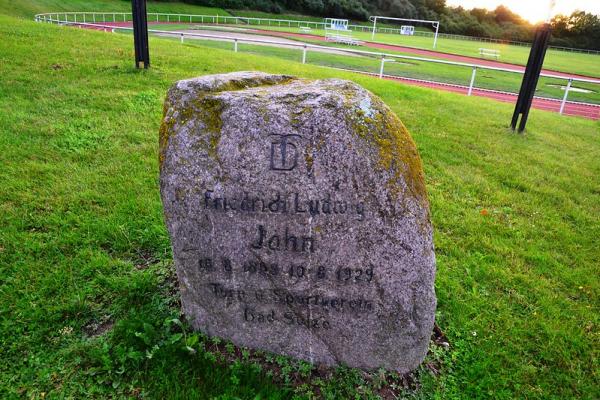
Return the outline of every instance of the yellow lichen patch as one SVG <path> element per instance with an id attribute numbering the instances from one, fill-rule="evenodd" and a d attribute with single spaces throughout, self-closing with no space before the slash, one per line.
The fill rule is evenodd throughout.
<path id="1" fill-rule="evenodd" d="M 194 131 L 204 136 L 196 143 L 212 157 L 218 159 L 217 149 L 221 136 L 222 124 L 223 126 L 221 115 L 224 107 L 222 102 L 217 95 L 213 95 L 204 93 L 202 95 L 188 103 L 186 107 L 181 110 L 178 114 L 177 119 L 180 126 L 184 125 L 189 121 L 198 121 L 204 128 Z"/>
<path id="2" fill-rule="evenodd" d="M 252 78 L 226 81 L 217 86 L 213 90 L 202 92 L 198 95 L 197 99 L 193 100 L 175 114 L 167 115 L 173 98 L 177 96 L 182 96 L 183 93 L 176 90 L 176 86 L 172 88 L 163 105 L 163 118 L 159 132 L 159 164 L 161 168 L 164 161 L 167 146 L 176 124 L 182 126 L 191 120 L 197 120 L 202 123 L 208 136 L 205 149 L 214 158 L 218 158 L 217 149 L 221 136 L 222 123 L 221 114 L 224 106 L 218 97 L 218 93 L 242 90 L 255 87 L 287 84 L 297 79 L 289 76 L 270 76 L 263 79 Z"/>
<path id="3" fill-rule="evenodd" d="M 306 164 L 306 168 L 309 173 L 311 173 L 313 168 L 314 162 L 314 158 L 313 149 L 312 145 L 308 145 L 307 147 L 306 145 L 304 156 Z"/>
<path id="4" fill-rule="evenodd" d="M 402 187 L 401 183 L 402 179 L 408 188 L 414 196 L 422 201 L 427 201 L 426 189 L 424 183 L 422 164 L 415 145 L 406 128 L 398 118 L 382 101 L 376 98 L 371 98 L 371 117 L 366 116 L 364 112 L 354 114 L 349 121 L 353 129 L 361 138 L 376 145 L 379 153 L 379 164 L 383 169 L 393 172 L 393 177 L 388 183 L 388 188 L 393 195 L 397 196 Z"/>

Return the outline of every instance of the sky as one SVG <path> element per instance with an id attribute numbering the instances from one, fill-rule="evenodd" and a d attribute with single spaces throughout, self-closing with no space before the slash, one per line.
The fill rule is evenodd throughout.
<path id="1" fill-rule="evenodd" d="M 539 22 L 547 19 L 550 0 L 447 0 L 446 3 L 453 6 L 461 6 L 467 9 L 476 7 L 480 8 L 495 9 L 498 5 L 502 4 L 531 22 Z M 560 14 L 564 14 L 568 15 L 577 10 L 581 10 L 600 15 L 600 0 L 556 0 L 556 5 L 554 9 L 553 15 Z"/>

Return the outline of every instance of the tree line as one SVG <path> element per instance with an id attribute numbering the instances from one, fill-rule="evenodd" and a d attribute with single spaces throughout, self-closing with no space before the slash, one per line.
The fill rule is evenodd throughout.
<path id="1" fill-rule="evenodd" d="M 533 38 L 536 27 L 503 5 L 493 10 L 479 8 L 467 9 L 448 6 L 445 0 L 183 0 L 189 3 L 231 9 L 247 9 L 275 13 L 294 12 L 315 16 L 344 18 L 362 21 L 366 21 L 370 15 L 379 15 L 393 17 L 435 20 L 440 20 L 440 31 L 444 33 L 484 37 L 513 41 L 531 42 Z M 569 15 L 557 15 L 550 21 L 553 29 L 552 45 L 600 50 L 600 16 L 582 11 L 576 11 Z"/>

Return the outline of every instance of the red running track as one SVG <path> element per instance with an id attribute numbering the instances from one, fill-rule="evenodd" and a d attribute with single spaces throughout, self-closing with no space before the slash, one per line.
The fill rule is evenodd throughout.
<path id="1" fill-rule="evenodd" d="M 442 90 L 465 95 L 468 93 L 468 87 L 427 81 L 417 80 L 393 76 L 384 75 L 384 78 L 388 80 L 399 81 L 406 84 Z M 594 105 L 583 103 L 571 102 L 567 102 L 563 111 L 564 115 L 583 117 L 589 119 L 596 120 L 600 120 L 600 105 Z M 515 104 L 517 99 L 517 94 L 473 88 L 472 95 L 492 99 L 498 101 Z M 537 109 L 554 112 L 559 112 L 561 103 L 559 100 L 548 99 L 535 97 L 532 103 L 532 107 Z M 377 74 L 368 74 L 372 76 Z"/>
<path id="2" fill-rule="evenodd" d="M 466 95 L 468 91 L 468 87 L 464 86 L 440 83 L 394 76 L 384 75 L 385 79 L 396 81 L 411 85 L 447 91 Z M 566 102 L 563 114 L 565 115 L 578 116 L 594 120 L 600 120 L 600 105 L 572 102 Z M 442 53 L 399 46 L 385 45 L 367 42 L 368 47 L 386 46 L 398 51 L 406 51 L 421 55 L 440 55 L 456 57 L 468 60 L 467 62 L 472 62 L 476 61 L 478 64 L 489 65 L 504 68 L 507 66 L 514 69 L 514 65 L 486 60 L 492 64 L 483 63 L 480 59 L 446 54 Z M 516 103 L 517 95 L 512 93 L 473 88 L 472 94 L 473 96 L 483 97 L 509 103 Z M 561 101 L 555 100 L 535 97 L 531 107 L 546 111 L 559 112 Z M 275 36 L 292 36 L 308 38 L 319 40 L 325 40 L 322 36 L 295 33 L 277 32 L 266 30 L 251 30 L 254 32 L 268 34 Z M 114 22 L 109 23 L 103 23 L 102 25 L 122 27 L 131 27 L 131 22 Z M 571 76 L 578 77 L 577 75 L 566 74 L 552 71 L 553 74 L 560 74 L 567 77 Z M 164 22 L 149 22 L 149 24 L 164 24 Z M 363 73 L 369 75 L 375 75 L 377 74 Z M 103 30 L 103 28 L 99 27 L 96 29 Z M 88 25 L 84 27 L 93 28 Z M 524 67 L 519 66 L 523 71 Z"/>

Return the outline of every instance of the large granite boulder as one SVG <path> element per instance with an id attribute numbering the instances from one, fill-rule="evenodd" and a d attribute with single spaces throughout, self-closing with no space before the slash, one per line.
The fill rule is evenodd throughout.
<path id="1" fill-rule="evenodd" d="M 401 122 L 379 98 L 352 82 L 338 79 L 312 80 L 253 72 L 241 72 L 179 81 L 168 91 L 160 134 L 160 185 L 166 223 L 170 234 L 184 311 L 195 328 L 208 334 L 226 338 L 239 345 L 263 349 L 329 365 L 342 364 L 367 369 L 384 368 L 406 373 L 419 365 L 426 353 L 433 326 L 436 301 L 434 290 L 435 262 L 429 208 L 420 160 L 414 142 Z"/>

